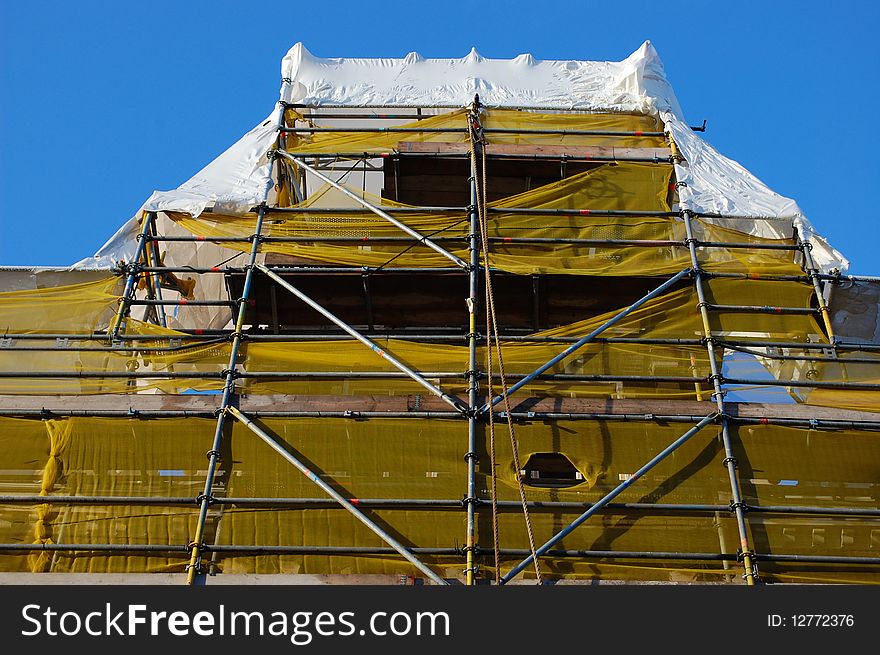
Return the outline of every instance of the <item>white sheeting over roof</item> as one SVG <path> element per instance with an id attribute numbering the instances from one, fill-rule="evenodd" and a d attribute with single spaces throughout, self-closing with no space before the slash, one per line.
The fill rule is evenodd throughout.
<path id="1" fill-rule="evenodd" d="M 762 236 L 782 237 L 785 224 L 793 222 L 814 245 L 813 255 L 819 268 L 846 270 L 849 262 L 814 231 L 795 201 L 775 193 L 735 161 L 725 157 L 689 128 L 655 49 L 648 41 L 622 62 L 536 60 L 527 53 L 510 60 L 482 58 L 474 49 L 462 59 L 426 59 L 414 52 L 401 59 L 316 58 L 299 42 L 283 57 L 280 101 L 298 104 L 353 107 L 376 106 L 464 107 L 471 103 L 476 93 L 488 107 L 518 107 L 633 112 L 660 115 L 674 138 L 685 161 L 676 166 L 682 208 L 697 211 L 770 219 L 729 223 L 731 227 Z M 178 189 L 153 193 L 141 209 L 147 211 L 184 211 L 198 216 L 208 205 L 227 213 L 241 213 L 260 203 L 269 180 L 266 153 L 272 146 L 281 107 Z M 132 218 L 93 257 L 74 264 L 75 268 L 105 267 L 133 256 L 138 223 Z"/>
<path id="2" fill-rule="evenodd" d="M 537 60 L 528 53 L 509 60 L 484 58 L 474 50 L 462 59 L 426 59 L 414 52 L 401 59 L 385 58 L 366 59 L 346 58 L 323 59 L 315 57 L 299 42 L 282 59 L 281 101 L 310 105 L 370 106 L 415 106 L 462 107 L 472 103 L 475 94 L 479 94 L 481 102 L 491 107 L 557 108 L 655 113 L 662 108 L 680 111 L 675 96 L 665 78 L 659 57 L 651 44 L 646 41 L 637 51 L 621 62 L 607 62 L 564 60 Z"/>

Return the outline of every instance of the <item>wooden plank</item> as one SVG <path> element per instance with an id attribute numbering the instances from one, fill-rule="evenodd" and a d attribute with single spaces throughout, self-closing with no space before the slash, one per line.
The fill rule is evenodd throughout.
<path id="1" fill-rule="evenodd" d="M 212 411 L 218 407 L 221 395 L 97 394 L 80 396 L 57 395 L 43 396 L 0 395 L 0 408 L 6 411 L 27 410 L 81 410 L 92 411 L 121 410 L 147 411 L 167 410 Z M 255 394 L 239 396 L 239 406 L 243 412 L 277 411 L 312 411 L 397 412 L 422 411 L 449 411 L 449 406 L 441 400 L 430 395 L 386 396 L 354 396 Z M 514 412 L 590 413 L 640 415 L 706 415 L 714 411 L 714 403 L 703 401 L 593 398 L 539 398 L 525 397 L 517 400 L 512 408 Z M 726 410 L 733 416 L 752 418 L 774 417 L 779 418 L 854 421 L 880 421 L 880 413 L 794 404 L 746 403 L 726 403 Z"/>

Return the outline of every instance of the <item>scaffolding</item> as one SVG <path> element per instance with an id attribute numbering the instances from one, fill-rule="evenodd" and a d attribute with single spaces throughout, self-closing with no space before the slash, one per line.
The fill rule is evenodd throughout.
<path id="1" fill-rule="evenodd" d="M 655 117 L 542 108 L 492 109 L 475 100 L 468 108 L 280 105 L 263 201 L 245 215 L 145 211 L 134 256 L 106 277 L 87 284 L 0 293 L 0 316 L 7 321 L 0 345 L 4 487 L 0 569 L 11 571 L 177 571 L 191 585 L 210 575 L 239 572 L 390 573 L 448 582 L 615 579 L 744 583 L 817 581 L 874 583 L 880 580 L 877 432 L 880 428 L 880 344 L 836 336 L 829 294 L 848 277 L 816 267 L 808 235 L 781 219 L 693 211 L 680 205 L 674 166 L 683 160 L 672 136 Z M 734 226 L 770 222 L 781 237 L 771 239 Z M 356 309 L 344 284 L 363 290 Z M 447 203 L 409 202 L 446 195 Z M 511 193 L 510 181 L 523 179 L 524 189 Z M 383 194 L 367 190 L 381 177 Z"/>

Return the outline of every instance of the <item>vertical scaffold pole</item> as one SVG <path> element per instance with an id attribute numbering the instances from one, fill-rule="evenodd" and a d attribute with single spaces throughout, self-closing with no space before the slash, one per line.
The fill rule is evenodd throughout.
<path id="1" fill-rule="evenodd" d="M 698 297 L 698 305 L 703 326 L 704 338 L 710 366 L 713 389 L 711 396 L 714 400 L 720 417 L 722 439 L 725 456 L 723 463 L 727 468 L 732 498 L 731 507 L 735 514 L 740 541 L 740 553 L 744 569 L 744 578 L 747 585 L 754 585 L 758 578 L 752 562 L 752 552 L 749 546 L 748 531 L 746 523 L 737 473 L 737 461 L 734 456 L 728 423 L 724 410 L 724 392 L 721 387 L 721 376 L 716 357 L 715 341 L 713 336 L 709 319 L 702 274 L 696 249 L 696 241 L 693 236 L 692 219 L 692 212 L 685 209 L 682 213 L 686 230 L 686 241 L 689 249 L 696 293 Z"/>
<path id="2" fill-rule="evenodd" d="M 225 376 L 225 382 L 220 403 L 215 431 L 211 449 L 207 454 L 209 463 L 203 493 L 198 497 L 199 511 L 194 538 L 189 545 L 191 556 L 187 569 L 187 585 L 193 585 L 201 568 L 201 562 L 206 521 L 212 498 L 212 490 L 220 455 L 220 450 L 227 413 L 233 393 L 237 371 L 236 364 L 242 340 L 242 331 L 248 304 L 257 258 L 260 248 L 262 230 L 267 207 L 269 192 L 272 187 L 275 158 L 270 156 L 267 182 L 262 201 L 259 207 L 241 298 L 238 303 L 238 311 L 232 337 L 231 349 Z M 280 130 L 283 113 L 283 108 L 278 108 L 279 117 L 276 129 Z"/>
<path id="3" fill-rule="evenodd" d="M 158 245 L 156 241 L 151 238 L 151 244 L 147 251 L 148 259 L 150 258 L 150 252 L 154 267 L 159 267 L 163 266 Z M 163 299 L 160 273 L 154 272 L 151 275 L 156 299 L 162 301 Z M 164 305 L 160 302 L 156 307 L 159 319 L 162 327 L 167 328 L 167 319 Z M 156 220 L 156 212 L 151 212 L 152 217 L 151 222 L 150 237 L 157 237 Z"/>
<path id="4" fill-rule="evenodd" d="M 830 310 L 825 300 L 824 294 L 820 282 L 820 274 L 815 264 L 812 254 L 812 245 L 809 240 L 805 238 L 800 228 L 796 228 L 797 240 L 801 248 L 803 255 L 803 268 L 810 279 L 816 296 L 818 305 L 828 337 L 829 343 L 835 344 L 835 337 L 831 321 Z"/>
<path id="5" fill-rule="evenodd" d="M 139 233 L 137 247 L 132 260 L 128 266 L 129 271 L 123 294 L 121 298 L 117 314 L 109 331 L 111 343 L 116 340 L 124 320 L 130 308 L 130 304 L 133 297 L 138 276 L 140 272 L 140 261 L 144 256 L 146 245 L 149 239 L 150 230 L 155 214 L 148 211 L 144 217 L 143 230 Z"/>
<path id="6" fill-rule="evenodd" d="M 476 540 L 475 536 L 476 472 L 476 443 L 479 377 L 477 370 L 477 330 L 476 326 L 477 306 L 477 295 L 479 272 L 478 217 L 477 212 L 477 180 L 473 169 L 468 180 L 470 189 L 469 222 L 470 228 L 468 237 L 470 261 L 470 268 L 468 277 L 469 293 L 467 304 L 469 315 L 469 328 L 468 339 L 469 353 L 468 376 L 468 450 L 465 456 L 467 463 L 467 495 L 465 500 L 467 507 L 466 585 L 475 585 L 475 558 Z M 478 144 L 472 140 L 472 147 L 479 148 Z M 471 113 L 476 114 L 476 106 Z"/>

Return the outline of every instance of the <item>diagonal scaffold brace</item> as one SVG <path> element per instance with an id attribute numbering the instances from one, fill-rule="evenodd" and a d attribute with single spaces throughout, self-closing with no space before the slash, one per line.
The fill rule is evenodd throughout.
<path id="1" fill-rule="evenodd" d="M 673 442 L 627 479 L 593 505 L 565 528 L 561 530 L 536 550 L 536 556 L 540 557 L 591 517 L 598 512 L 624 491 L 678 448 L 708 425 L 716 421 L 719 415 L 716 411 L 704 418 Z M 527 567 L 534 561 L 534 557 L 530 555 L 518 564 L 501 579 L 501 584 L 506 584 Z"/>
<path id="2" fill-rule="evenodd" d="M 684 278 L 691 274 L 692 269 L 688 268 L 681 271 L 665 282 L 617 314 L 587 335 L 577 341 L 534 371 L 521 379 L 516 383 L 509 387 L 506 396 L 508 397 L 546 371 L 565 359 L 585 345 L 591 342 L 608 329 L 612 327 L 628 315 L 652 299 L 660 295 Z M 505 399 L 505 393 L 493 398 L 479 409 L 479 414 L 484 413 L 497 404 Z"/>
<path id="3" fill-rule="evenodd" d="M 119 303 L 119 307 L 108 332 L 111 344 L 117 339 L 134 298 L 136 284 L 141 271 L 141 261 L 144 257 L 149 239 L 151 226 L 156 217 L 154 212 L 144 212 L 142 231 L 137 236 L 138 241 L 136 251 L 129 266 L 125 287 Z"/>
<path id="4" fill-rule="evenodd" d="M 299 159 L 282 150 L 277 150 L 277 154 L 304 170 L 309 172 L 357 202 L 367 209 L 394 225 L 412 237 L 451 261 L 464 270 L 469 270 L 469 264 L 460 258 L 446 250 L 427 237 L 391 216 L 386 212 L 371 204 L 342 185 Z"/>
<path id="5" fill-rule="evenodd" d="M 431 383 L 416 371 L 407 366 L 349 325 L 325 308 L 265 266 L 257 263 L 255 267 L 281 286 L 357 340 L 398 369 L 460 412 L 465 413 L 469 410 L 467 405 L 459 399 L 446 393 Z"/>
<path id="6" fill-rule="evenodd" d="M 226 411 L 264 441 L 269 446 L 296 468 L 374 533 L 378 536 L 436 584 L 447 585 L 448 583 L 417 558 L 405 546 L 395 539 L 369 518 L 352 503 L 321 478 L 275 439 L 234 406 L 228 406 Z"/>

